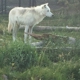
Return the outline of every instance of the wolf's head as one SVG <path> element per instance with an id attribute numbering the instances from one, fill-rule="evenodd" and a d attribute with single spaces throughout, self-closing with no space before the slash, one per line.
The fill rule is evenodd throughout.
<path id="1" fill-rule="evenodd" d="M 50 10 L 50 6 L 49 8 L 48 3 L 44 3 L 46 4 L 41 5 L 42 10 L 41 14 L 47 16 L 47 17 L 51 17 L 53 14 Z"/>

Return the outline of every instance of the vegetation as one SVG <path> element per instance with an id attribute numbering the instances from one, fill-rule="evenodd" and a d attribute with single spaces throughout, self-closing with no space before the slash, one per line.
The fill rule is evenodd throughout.
<path id="1" fill-rule="evenodd" d="M 79 64 L 80 62 L 80 58 L 79 53 L 80 55 L 80 50 L 76 49 L 77 48 L 73 49 L 66 51 L 68 50 L 58 49 L 48 49 L 40 51 L 39 51 L 32 47 L 28 44 L 24 44 L 23 42 L 19 41 L 16 42 L 7 44 L 4 47 L 0 48 L 0 76 L 2 76 L 4 73 L 8 78 L 10 80 L 39 80 L 55 80 L 53 79 L 58 80 L 79 80 L 80 78 L 80 64 Z M 0 80 L 3 80 L 2 77 L 0 77 L 1 78 Z"/>
<path id="2" fill-rule="evenodd" d="M 8 80 L 80 80 L 80 45 L 80 32 L 78 31 L 62 31 L 64 30 L 58 31 L 54 31 L 50 32 L 50 33 L 58 35 L 72 37 L 76 38 L 76 43 L 71 45 L 66 43 L 66 44 L 61 40 L 56 40 L 56 43 L 50 41 L 52 40 L 46 41 L 48 43 L 42 48 L 44 49 L 37 49 L 29 44 L 24 44 L 23 39 L 23 30 L 19 31 L 18 34 L 18 39 L 17 41 L 13 43 L 12 40 L 12 35 L 10 34 L 8 34 L 7 29 L 8 19 L 7 15 L 0 15 L 0 80 L 4 80 L 3 78 L 4 75 L 7 76 Z M 78 10 L 77 5 L 80 1 L 78 0 L 54 0 L 56 4 L 57 4 L 60 6 L 64 5 L 64 8 L 60 8 L 59 10 L 54 10 L 54 17 L 50 18 L 46 18 L 39 24 L 37 25 L 48 26 L 67 26 L 65 25 L 72 26 L 79 26 L 80 28 L 80 14 L 76 12 L 76 14 L 70 14 L 70 6 L 73 6 L 72 3 L 75 3 L 76 7 L 75 11 L 77 11 Z M 68 7 L 69 5 L 69 9 Z M 43 33 L 42 31 L 41 33 Z M 48 47 L 50 48 L 47 48 Z"/>

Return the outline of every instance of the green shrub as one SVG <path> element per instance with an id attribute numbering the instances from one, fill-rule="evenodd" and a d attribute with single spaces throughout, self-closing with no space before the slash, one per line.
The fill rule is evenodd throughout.
<path id="1" fill-rule="evenodd" d="M 51 65 L 51 67 L 44 67 L 36 66 L 35 68 L 35 66 L 30 69 L 27 70 L 20 74 L 18 79 L 23 80 L 40 80 L 38 79 L 45 80 L 79 80 L 80 78 L 79 74 L 80 76 L 80 65 L 78 63 L 74 62 L 74 63 L 70 61 L 66 61 L 68 62 L 59 62 Z"/>
<path id="2" fill-rule="evenodd" d="M 73 44 L 64 43 L 62 39 L 59 39 L 55 41 L 47 41 L 46 40 L 47 44 L 42 50 L 44 51 L 42 52 L 46 54 L 47 57 L 48 55 L 48 59 L 52 62 L 56 62 L 63 61 L 61 62 L 67 61 L 74 60 L 72 61 L 78 60 L 80 56 L 79 57 L 80 51 L 79 47 L 80 49 L 80 40 L 77 41 L 76 39 L 76 42 Z"/>
<path id="3" fill-rule="evenodd" d="M 32 69 L 28 69 L 28 70 L 23 72 L 20 76 L 20 80 L 41 80 L 39 79 L 44 80 L 54 80 L 53 71 L 47 67 L 41 67 L 37 66 L 35 67 L 30 68 Z"/>
<path id="4" fill-rule="evenodd" d="M 21 70 L 32 67 L 33 66 L 37 66 L 35 65 L 41 66 L 45 66 L 43 67 L 50 66 L 48 65 L 52 63 L 51 62 L 46 54 L 42 51 L 38 52 L 34 47 L 28 44 L 24 44 L 24 43 L 19 41 L 17 42 L 9 43 L 7 46 L 2 49 L 0 56 L 1 58 L 0 57 L 1 64 L 0 62 L 0 67 L 3 66 L 8 65 L 12 67 L 14 69 Z"/>
<path id="5" fill-rule="evenodd" d="M 75 64 L 72 66 L 71 64 L 71 68 L 70 66 L 69 69 L 66 70 L 66 75 L 69 80 L 71 79 L 72 80 L 80 80 L 80 64 L 79 66 L 78 62 L 72 64 Z M 79 62 L 80 62 L 80 61 L 79 60 Z"/>
<path id="6" fill-rule="evenodd" d="M 37 54 L 35 50 L 36 49 L 32 47 L 28 44 L 24 44 L 23 42 L 13 42 L 15 43 L 10 43 L 7 47 L 7 49 L 6 47 L 2 53 L 2 55 L 3 53 L 5 57 L 4 62 L 6 65 L 9 65 L 16 69 L 21 69 L 19 70 L 26 68 L 28 68 L 32 66 L 37 64 Z"/>

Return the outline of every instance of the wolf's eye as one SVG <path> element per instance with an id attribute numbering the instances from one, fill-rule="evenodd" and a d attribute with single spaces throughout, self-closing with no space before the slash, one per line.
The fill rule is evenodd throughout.
<path id="1" fill-rule="evenodd" d="M 49 12 L 49 10 L 46 11 Z"/>

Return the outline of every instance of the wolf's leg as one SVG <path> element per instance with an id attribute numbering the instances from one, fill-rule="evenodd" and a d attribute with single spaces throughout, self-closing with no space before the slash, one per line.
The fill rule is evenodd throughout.
<path id="1" fill-rule="evenodd" d="M 28 33 L 27 35 L 29 27 L 30 26 L 25 26 L 24 35 L 24 41 L 26 44 L 26 39 L 28 39 Z"/>
<path id="2" fill-rule="evenodd" d="M 15 24 L 14 23 L 12 27 L 13 29 L 13 41 L 15 41 L 17 36 L 18 26 Z"/>
<path id="3" fill-rule="evenodd" d="M 31 34 L 32 34 L 33 28 L 31 25 L 29 28 L 29 34 Z M 29 36 L 29 42 L 31 43 L 32 40 L 30 35 Z"/>

